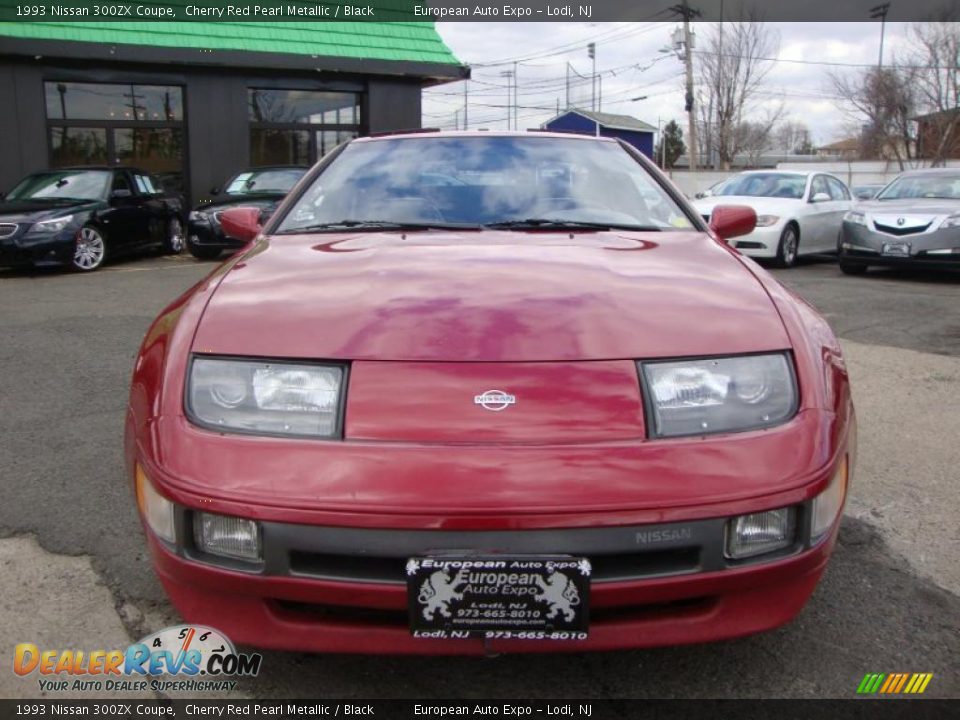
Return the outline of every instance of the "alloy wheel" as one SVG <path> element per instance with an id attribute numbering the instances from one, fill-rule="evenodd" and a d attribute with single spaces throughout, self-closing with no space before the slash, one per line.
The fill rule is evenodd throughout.
<path id="1" fill-rule="evenodd" d="M 91 271 L 97 269 L 103 262 L 106 251 L 105 243 L 103 237 L 96 229 L 89 227 L 83 227 L 77 238 L 73 262 L 74 267 L 82 271 Z"/>

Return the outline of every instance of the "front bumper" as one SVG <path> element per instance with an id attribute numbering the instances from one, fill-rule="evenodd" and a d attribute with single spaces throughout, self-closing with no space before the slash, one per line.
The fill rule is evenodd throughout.
<path id="1" fill-rule="evenodd" d="M 752 233 L 731 240 L 731 245 L 744 255 L 757 258 L 772 258 L 776 257 L 783 228 L 781 224 L 768 227 L 757 227 Z"/>
<path id="2" fill-rule="evenodd" d="M 75 231 L 71 231 L 51 237 L 33 241 L 28 239 L 14 238 L 0 240 L 0 267 L 24 267 L 50 265 L 57 266 L 70 264 L 76 248 Z"/>
<path id="3" fill-rule="evenodd" d="M 245 242 L 226 236 L 217 222 L 208 220 L 204 221 L 190 220 L 188 224 L 188 241 L 192 246 L 207 248 L 236 249 L 244 246 Z"/>
<path id="4" fill-rule="evenodd" d="M 261 519 L 262 562 L 248 563 L 204 554 L 192 541 L 194 509 L 207 510 L 203 497 L 175 493 L 177 544 L 167 544 L 146 530 L 154 566 L 169 597 L 187 621 L 216 627 L 236 642 L 259 647 L 320 652 L 451 654 L 600 650 L 694 643 L 728 639 L 773 629 L 790 621 L 800 612 L 818 582 L 834 545 L 838 523 L 814 543 L 808 534 L 812 501 L 836 470 L 833 465 L 799 494 L 793 493 L 797 529 L 792 545 L 756 559 L 728 560 L 723 553 L 726 516 L 633 525 L 613 524 L 601 514 L 568 518 L 566 526 L 524 530 L 524 518 L 505 515 L 491 530 L 435 529 L 451 526 L 438 517 L 431 530 L 370 525 L 370 518 L 341 518 L 342 526 L 310 525 Z M 588 557 L 594 567 L 591 589 L 589 637 L 585 641 L 436 640 L 413 637 L 409 634 L 404 566 L 406 558 L 446 551 L 468 554 L 565 554 Z M 753 500 L 751 511 L 783 506 L 784 496 Z M 246 516 L 278 515 L 276 509 L 247 507 Z M 694 519 L 703 508 L 690 510 Z"/>
<path id="5" fill-rule="evenodd" d="M 850 262 L 861 263 L 866 265 L 905 266 L 952 269 L 960 268 L 960 228 L 954 228 L 899 235 L 895 235 L 879 232 L 865 225 L 844 221 L 842 229 L 842 235 L 840 247 L 840 260 Z M 909 254 L 904 256 L 885 254 L 883 245 L 905 243 L 909 244 Z"/>
<path id="6" fill-rule="evenodd" d="M 412 637 L 407 627 L 406 587 L 396 583 L 362 583 L 294 577 L 271 577 L 206 565 L 177 556 L 150 535 L 149 543 L 156 571 L 171 600 L 187 621 L 217 627 L 235 642 L 265 648 L 320 652 L 419 654 L 482 654 L 486 653 L 605 650 L 696 643 L 729 639 L 773 629 L 792 620 L 803 608 L 822 574 L 836 538 L 836 527 L 825 540 L 812 549 L 779 560 L 720 571 L 628 581 L 596 582 L 591 589 L 591 623 L 589 636 L 585 641 L 439 640 Z"/>

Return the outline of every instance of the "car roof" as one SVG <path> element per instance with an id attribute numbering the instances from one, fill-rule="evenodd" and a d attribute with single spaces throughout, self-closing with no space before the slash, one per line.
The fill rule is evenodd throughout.
<path id="1" fill-rule="evenodd" d="M 310 169 L 309 166 L 288 164 L 290 165 L 271 165 L 265 166 L 247 167 L 233 174 L 237 175 L 246 172 L 261 172 L 275 170 L 302 170 L 306 171 Z"/>
<path id="2" fill-rule="evenodd" d="M 150 174 L 140 168 L 126 165 L 116 165 L 112 166 L 102 165 L 82 165 L 78 166 L 70 166 L 58 168 L 50 168 L 41 172 L 74 171 L 80 170 L 87 171 L 128 171 L 146 174 Z"/>
<path id="3" fill-rule="evenodd" d="M 481 129 L 475 130 L 457 131 L 430 129 L 423 129 L 379 134 L 352 139 L 351 143 L 364 143 L 400 139 L 421 139 L 425 137 L 452 137 L 456 138 L 473 137 L 540 137 L 595 141 L 613 143 L 619 143 L 617 138 L 598 136 L 576 132 L 543 131 L 536 129 L 531 129 L 524 131 L 493 131 Z"/>
<path id="4" fill-rule="evenodd" d="M 757 170 L 752 170 L 742 171 L 736 174 L 742 175 L 763 174 L 769 174 L 792 175 L 807 177 L 814 174 L 825 174 L 830 175 L 831 173 L 824 171 L 790 170 L 768 169 L 761 169 Z"/>
<path id="5" fill-rule="evenodd" d="M 917 169 L 907 170 L 900 173 L 898 177 L 909 176 L 913 177 L 918 176 L 960 175 L 960 168 L 921 168 Z"/>

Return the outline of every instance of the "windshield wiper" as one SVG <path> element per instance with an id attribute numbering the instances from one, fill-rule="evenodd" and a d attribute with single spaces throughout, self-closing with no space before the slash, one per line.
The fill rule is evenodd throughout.
<path id="1" fill-rule="evenodd" d="M 309 232 L 318 232 L 329 231 L 333 232 L 345 230 L 406 230 L 410 231 L 434 229 L 480 229 L 476 225 L 460 223 L 428 222 L 400 222 L 381 220 L 343 220 L 335 222 L 321 223 L 288 229 L 281 231 L 277 234 L 293 234 Z"/>
<path id="2" fill-rule="evenodd" d="M 661 231 L 660 227 L 630 224 L 598 222 L 542 218 L 525 218 L 489 223 L 485 224 L 484 228 L 497 229 L 557 229 L 572 230 L 577 229 L 600 230 L 610 230 L 614 229 L 636 231 Z"/>

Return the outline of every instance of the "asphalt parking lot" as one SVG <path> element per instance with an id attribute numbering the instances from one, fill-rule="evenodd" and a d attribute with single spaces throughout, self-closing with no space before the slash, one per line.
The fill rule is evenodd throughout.
<path id="1" fill-rule="evenodd" d="M 956 520 L 960 507 L 960 274 L 933 275 L 879 270 L 857 278 L 843 277 L 832 262 L 810 262 L 776 275 L 824 312 L 843 341 L 853 379 L 860 426 L 860 460 L 838 545 L 827 575 L 804 612 L 794 623 L 774 632 L 729 643 L 586 655 L 505 656 L 479 659 L 328 656 L 267 652 L 258 678 L 242 682 L 241 694 L 253 697 L 429 698 L 778 697 L 851 697 L 866 672 L 933 672 L 927 696 L 960 697 L 957 660 L 960 655 L 960 534 Z M 122 467 L 122 419 L 132 362 L 142 335 L 159 309 L 215 267 L 189 258 L 151 257 L 110 266 L 92 275 L 0 272 L 0 491 L 0 559 L 4 580 L 0 588 L 0 630 L 5 654 L 18 642 L 32 641 L 48 647 L 102 648 L 135 639 L 177 620 L 152 573 Z M 35 679 L 20 679 L 1 671 L 0 697 L 40 697 Z"/>

